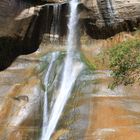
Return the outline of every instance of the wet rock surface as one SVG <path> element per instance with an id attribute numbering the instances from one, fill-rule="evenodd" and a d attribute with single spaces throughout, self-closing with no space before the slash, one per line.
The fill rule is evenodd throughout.
<path id="1" fill-rule="evenodd" d="M 9 66 L 14 61 L 16 57 L 22 54 L 28 54 L 33 52 L 37 50 L 43 38 L 43 36 L 45 33 L 49 41 L 59 40 L 61 42 L 65 37 L 67 33 L 68 9 L 68 5 L 66 1 L 48 1 L 48 3 L 43 2 L 33 3 L 21 0 L 19 1 L 14 0 L 10 1 L 6 0 L 2 0 L 0 3 L 0 49 L 3 51 L 0 51 L 0 70 L 3 70 Z M 139 27 L 140 17 L 139 18 L 140 10 L 140 4 L 138 0 L 130 1 L 122 0 L 124 1 L 111 0 L 107 0 L 103 1 L 101 0 L 95 1 L 90 0 L 86 1 L 83 0 L 79 6 L 79 14 L 80 18 L 81 34 L 84 34 L 85 31 L 88 36 L 94 39 L 101 39 L 110 37 L 120 32 L 125 31 L 135 31 Z"/>
<path id="2" fill-rule="evenodd" d="M 40 62 L 36 60 L 26 59 L 26 57 L 21 57 L 23 58 L 18 58 L 18 60 L 13 63 L 11 67 L 10 67 L 6 70 L 0 73 L 0 119 L 1 117 L 0 126 L 0 134 L 1 140 L 18 140 L 23 139 L 30 140 L 34 140 L 38 138 L 40 133 L 40 129 L 42 121 L 42 117 L 41 105 L 42 107 L 41 99 L 43 96 L 43 91 L 41 87 L 41 82 L 39 78 L 38 77 L 37 72 L 35 75 L 34 69 L 36 65 Z"/>
<path id="3" fill-rule="evenodd" d="M 107 70 L 101 70 L 93 73 L 88 71 L 83 71 L 77 81 L 70 99 L 66 106 L 58 124 L 57 128 L 52 137 L 54 140 L 59 138 L 68 140 L 71 139 L 77 140 L 84 139 L 93 140 L 99 138 L 116 138 L 116 140 L 120 140 L 121 135 L 123 135 L 124 140 L 131 130 L 132 130 L 134 135 L 136 134 L 136 138 L 139 138 L 139 131 L 137 130 L 135 131 L 139 125 L 139 119 L 137 119 L 139 114 L 139 95 L 134 91 L 140 91 L 136 88 L 131 87 L 127 88 L 121 87 L 115 91 L 111 91 L 108 87 L 109 79 L 110 77 Z M 0 71 L 0 119 L 1 117 L 0 126 L 0 136 L 2 140 L 18 140 L 22 139 L 29 140 L 38 140 L 41 134 L 43 103 L 44 90 L 43 83 L 43 77 L 46 72 L 48 68 L 50 53 L 57 51 L 64 53 L 65 45 L 58 46 L 57 44 L 53 45 L 54 44 L 50 43 L 47 48 L 44 40 L 41 45 L 37 51 L 32 54 L 19 56 L 15 61 L 9 68 L 4 71 Z M 88 39 L 87 40 L 81 39 L 82 47 L 81 51 L 85 53 L 86 58 L 90 58 L 93 63 L 93 59 L 90 55 L 94 56 L 94 55 L 102 50 L 105 46 L 107 47 L 113 45 L 109 42 L 114 42 L 118 43 L 128 38 L 132 38 L 131 34 L 124 33 L 113 38 L 109 40 L 92 41 Z M 56 62 L 58 66 L 52 72 L 50 83 L 54 83 L 54 86 L 50 86 L 49 93 L 53 91 L 57 92 L 57 87 L 55 84 L 60 82 L 56 79 L 59 77 L 55 71 L 61 72 L 60 68 L 62 68 L 61 63 Z M 135 125 L 137 122 L 137 126 L 132 126 L 132 129 L 130 125 Z M 106 135 L 106 131 L 109 132 L 110 135 Z M 61 62 L 63 60 L 61 55 L 60 60 Z M 109 122 L 108 118 L 112 119 Z M 106 127 L 110 127 L 107 130 Z M 127 109 L 132 109 L 128 111 Z"/>
<path id="4" fill-rule="evenodd" d="M 40 60 L 40 58 L 49 52 L 56 51 L 64 51 L 65 46 L 60 45 L 65 43 L 65 36 L 67 32 L 68 4 L 63 1 L 52 1 L 50 0 L 47 6 L 45 2 L 31 3 L 27 1 L 20 1 L 14 0 L 10 1 L 6 0 L 1 0 L 0 5 L 0 80 L 0 140 L 39 140 L 42 123 L 42 106 L 44 89 L 41 77 L 44 73 L 44 67 L 47 69 L 48 62 Z M 124 92 L 108 90 L 107 82 L 102 82 L 95 84 L 95 78 L 105 77 L 105 81 L 109 81 L 106 75 L 106 71 L 102 71 L 100 77 L 98 73 L 91 75 L 87 74 L 81 84 L 83 88 L 73 91 L 72 101 L 67 104 L 64 115 L 61 118 L 56 131 L 53 136 L 53 139 L 62 138 L 68 140 L 72 138 L 76 140 L 84 138 L 88 140 L 105 139 L 121 140 L 122 139 L 139 140 L 140 136 L 139 127 L 140 122 L 139 118 L 140 112 L 138 107 L 139 105 L 139 94 L 134 92 L 140 90 L 134 87 L 122 90 L 130 94 L 124 94 Z M 139 26 L 140 2 L 137 0 L 111 0 L 97 0 L 82 0 L 79 6 L 79 13 L 81 26 L 82 28 L 81 33 L 85 33 L 91 37 L 82 41 L 83 51 L 87 51 L 89 59 L 94 62 L 89 55 L 90 53 L 97 52 L 97 53 L 105 46 L 113 45 L 108 43 L 108 40 L 91 40 L 95 39 L 107 38 L 122 31 L 135 31 Z M 124 36 L 112 37 L 111 40 L 117 43 L 133 37 L 129 34 L 125 34 Z M 44 64 L 43 68 L 39 68 L 41 64 Z M 134 136 L 130 137 L 130 132 L 132 132 Z M 97 50 L 93 47 L 98 46 Z M 58 2 L 53 5 L 52 2 Z M 34 54 L 27 55 L 32 52 Z M 108 93 L 112 93 L 110 97 Z M 69 113 L 66 109 L 70 109 Z"/>
<path id="5" fill-rule="evenodd" d="M 139 86 L 133 85 L 135 86 L 126 87 L 120 86 L 113 90 L 108 89 L 108 84 L 110 80 L 105 71 L 103 71 L 99 74 L 106 74 L 105 79 L 101 78 L 99 83 L 95 84 L 96 92 L 97 93 L 93 93 L 89 94 L 90 105 L 90 109 L 89 126 L 86 133 L 85 138 L 87 140 L 95 140 L 99 139 L 110 140 L 122 140 L 120 139 L 127 140 L 138 140 L 140 137 L 140 129 L 139 131 L 140 121 L 139 117 L 140 113 L 139 106 L 140 103 Z"/>
<path id="6" fill-rule="evenodd" d="M 85 7 L 88 8 L 86 16 L 83 16 L 84 19 L 83 20 L 85 29 L 88 35 L 89 35 L 93 38 L 97 38 L 97 39 L 101 38 L 105 38 L 110 37 L 116 34 L 117 33 L 124 31 L 132 31 L 136 30 L 137 27 L 139 27 L 140 18 L 139 15 L 140 11 L 139 9 L 140 5 L 139 1 L 135 0 L 135 1 L 130 0 L 132 1 L 123 0 L 125 1 L 109 0 L 100 0 L 94 1 L 88 0 L 90 1 L 82 1 Z"/>

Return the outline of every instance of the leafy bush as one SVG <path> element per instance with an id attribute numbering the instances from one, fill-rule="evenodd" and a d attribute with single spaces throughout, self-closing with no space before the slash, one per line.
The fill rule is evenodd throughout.
<path id="1" fill-rule="evenodd" d="M 94 71 L 96 69 L 96 65 L 91 62 L 90 61 L 82 52 L 80 54 L 82 62 L 84 62 L 86 66 L 87 66 L 89 70 Z"/>
<path id="2" fill-rule="evenodd" d="M 140 40 L 130 40 L 125 42 L 124 42 L 112 48 L 111 49 L 109 54 L 110 58 L 110 67 L 112 71 L 112 74 L 114 78 L 114 85 L 123 84 L 125 85 L 132 84 L 135 82 L 140 80 Z"/>

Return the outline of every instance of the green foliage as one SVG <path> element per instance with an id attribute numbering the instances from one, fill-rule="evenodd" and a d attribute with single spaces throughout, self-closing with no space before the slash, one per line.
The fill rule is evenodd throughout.
<path id="1" fill-rule="evenodd" d="M 82 62 L 84 62 L 89 69 L 89 70 L 94 71 L 96 69 L 96 65 L 90 62 L 85 56 L 82 52 L 80 54 Z"/>
<path id="2" fill-rule="evenodd" d="M 109 54 L 110 58 L 110 67 L 113 72 L 112 74 L 114 78 L 114 82 L 113 85 L 123 84 L 125 85 L 132 84 L 138 80 L 139 80 L 139 76 L 140 72 L 139 73 L 140 65 L 140 40 L 131 40 L 129 41 L 124 42 L 120 44 L 119 44 L 111 49 Z"/>

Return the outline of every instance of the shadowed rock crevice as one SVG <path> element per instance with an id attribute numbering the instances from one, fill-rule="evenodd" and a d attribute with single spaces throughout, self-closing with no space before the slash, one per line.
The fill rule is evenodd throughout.
<path id="1" fill-rule="evenodd" d="M 61 38 L 67 34 L 67 29 L 68 9 L 68 3 L 50 3 L 49 2 L 47 6 L 45 1 L 31 1 L 27 0 L 27 1 L 23 0 L 19 1 L 15 0 L 11 1 L 13 8 L 7 11 L 7 15 L 11 13 L 15 6 L 17 9 L 13 11 L 14 15 L 10 16 L 8 20 L 5 20 L 5 18 L 0 16 L 0 22 L 1 26 L 0 29 L 1 33 L 0 42 L 0 70 L 3 70 L 9 66 L 15 59 L 19 55 L 32 53 L 37 50 L 43 38 L 44 34 L 47 35 L 46 45 L 48 41 L 54 41 L 56 40 L 61 41 Z M 82 32 L 86 32 L 91 38 L 96 39 L 105 39 L 110 37 L 120 32 L 125 31 L 135 31 L 140 25 L 140 18 L 138 13 L 140 12 L 136 6 L 131 5 L 131 14 L 136 16 L 125 16 L 118 14 L 119 12 L 124 14 L 128 11 L 122 10 L 125 6 L 121 9 L 118 3 L 118 10 L 114 5 L 114 1 L 108 0 L 102 1 L 104 0 L 96 0 L 97 4 L 93 6 L 89 7 L 85 3 L 79 4 L 78 9 L 79 9 L 80 19 L 81 28 Z M 26 10 L 32 13 L 32 8 L 37 8 L 37 5 L 43 7 L 34 14 L 29 17 L 25 14 L 20 14 Z M 15 19 L 18 15 L 22 15 L 21 18 L 16 21 Z M 3 0 L 5 5 L 8 6 L 7 1 Z M 20 4 L 20 11 L 18 8 L 18 4 Z M 1 11 L 5 10 L 0 6 Z M 126 9 L 130 9 L 126 5 Z M 17 10 L 19 12 L 17 15 Z M 1 13 L 4 14 L 5 12 Z M 4 7 L 7 8 L 9 7 Z"/>
<path id="2" fill-rule="evenodd" d="M 107 26 L 114 23 L 116 18 L 115 15 L 115 10 L 113 5 L 112 0 L 97 0 L 97 4 L 99 9 L 100 14 L 101 14 L 105 24 Z"/>
<path id="3" fill-rule="evenodd" d="M 66 4 L 60 4 L 56 3 L 58 4 L 49 4 L 43 7 L 42 14 L 43 12 L 42 25 L 43 30 L 42 34 L 46 34 L 48 35 L 48 39 L 51 39 L 49 38 L 54 37 L 54 39 L 57 35 L 58 38 L 65 36 L 67 33 L 67 20 L 68 16 L 67 18 L 68 10 L 68 4 L 64 3 Z"/>
<path id="4" fill-rule="evenodd" d="M 20 53 L 21 55 L 20 51 L 21 53 L 21 43 L 20 39 L 16 39 L 9 37 L 1 37 L 0 40 L 0 70 L 3 70 L 9 66 L 10 66 L 10 65 L 13 61 Z"/>
<path id="5" fill-rule="evenodd" d="M 33 52 L 37 50 L 41 41 L 41 37 L 42 37 L 41 33 L 42 27 L 41 28 L 42 15 L 42 11 L 40 11 L 40 15 L 39 17 L 35 16 L 32 19 L 30 25 L 24 38 L 25 39 L 22 39 L 19 37 L 1 37 L 0 38 L 0 70 L 4 70 L 5 69 L 9 66 L 10 66 L 12 62 L 16 59 L 17 56 L 24 54 L 28 54 Z"/>
<path id="6" fill-rule="evenodd" d="M 38 48 L 42 40 L 42 38 L 44 34 L 48 34 L 48 41 L 52 32 L 53 35 L 51 36 L 55 36 L 55 33 L 59 34 L 57 35 L 62 37 L 62 36 L 66 35 L 67 29 L 67 15 L 62 13 L 67 13 L 67 5 L 63 4 L 64 5 L 59 5 L 60 11 L 59 15 L 57 15 L 61 18 L 55 24 L 59 23 L 57 26 L 53 25 L 54 19 L 55 17 L 53 12 L 54 10 L 54 6 L 52 5 L 48 6 L 44 6 L 40 11 L 38 15 L 34 15 L 31 20 L 25 35 L 23 39 L 17 35 L 16 37 L 12 37 L 8 36 L 0 37 L 0 70 L 3 70 L 10 66 L 12 62 L 16 59 L 16 57 L 20 55 L 24 55 L 29 54 L 35 52 Z M 52 28 L 54 28 L 54 32 L 53 33 Z M 57 28 L 57 33 L 56 31 L 55 27 Z M 48 15 L 48 17 L 45 16 Z"/>
<path id="7" fill-rule="evenodd" d="M 130 32 L 135 31 L 139 28 L 140 28 L 139 22 L 140 24 L 140 18 L 138 18 L 134 20 L 124 20 L 124 22 L 117 23 L 116 25 L 104 26 L 100 27 L 100 28 L 95 24 L 94 20 L 90 19 L 84 19 L 83 21 L 83 25 L 86 32 L 91 38 L 96 39 L 106 39 L 112 36 L 113 36 L 118 33 L 125 31 Z"/>
<path id="8" fill-rule="evenodd" d="M 115 10 L 113 7 L 112 1 L 108 0 L 103 1 L 101 0 L 99 1 L 97 1 L 99 11 L 98 15 L 95 8 L 87 8 L 84 4 L 80 4 L 79 7 L 80 19 L 82 27 L 82 28 L 91 38 L 96 39 L 106 39 L 116 34 L 124 31 L 131 32 L 137 30 L 139 27 L 140 29 L 140 19 L 139 15 L 138 15 L 134 17 L 128 17 L 123 19 L 117 15 L 116 16 Z"/>

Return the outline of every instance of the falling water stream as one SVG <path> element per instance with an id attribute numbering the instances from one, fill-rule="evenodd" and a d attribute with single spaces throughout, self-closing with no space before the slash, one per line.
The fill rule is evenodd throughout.
<path id="1" fill-rule="evenodd" d="M 45 126 L 47 126 L 48 118 L 48 104 L 47 89 L 49 81 L 50 74 L 53 66 L 53 64 L 57 58 L 58 56 L 58 52 L 53 52 L 51 56 L 52 57 L 48 68 L 47 72 L 45 76 L 44 83 L 46 88 L 45 91 L 44 99 L 43 114 L 43 127 L 42 131 L 41 140 L 44 140 L 44 138 L 46 131 L 47 127 Z"/>
<path id="2" fill-rule="evenodd" d="M 49 140 L 55 129 L 59 119 L 61 115 L 65 105 L 70 96 L 73 86 L 78 75 L 82 69 L 83 65 L 82 63 L 75 59 L 76 53 L 76 49 L 78 46 L 78 34 L 77 30 L 78 18 L 77 10 L 78 2 L 77 0 L 72 0 L 70 3 L 70 16 L 68 26 L 69 30 L 68 34 L 67 47 L 67 53 L 64 65 L 64 69 L 63 69 L 61 82 L 58 95 L 55 102 L 54 103 L 48 122 L 48 124 L 45 130 L 44 129 L 42 140 Z"/>
<path id="3" fill-rule="evenodd" d="M 53 19 L 50 33 L 52 34 L 50 34 L 51 40 L 52 42 L 57 40 L 59 38 L 59 34 L 60 30 L 59 32 L 60 17 L 61 5 L 59 4 L 54 4 L 53 7 Z"/>

